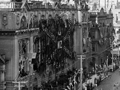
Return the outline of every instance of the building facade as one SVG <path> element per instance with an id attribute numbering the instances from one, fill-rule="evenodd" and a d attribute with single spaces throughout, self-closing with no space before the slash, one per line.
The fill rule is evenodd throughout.
<path id="1" fill-rule="evenodd" d="M 41 86 L 41 82 L 46 82 L 50 80 L 50 79 L 54 79 L 56 74 L 62 70 L 66 70 L 72 68 L 72 67 L 77 65 L 78 69 L 79 69 L 80 63 L 78 59 L 76 59 L 78 54 L 79 55 L 83 52 L 89 52 L 90 46 L 86 44 L 89 42 L 88 32 L 88 28 L 85 28 L 89 26 L 88 19 L 88 15 L 89 16 L 87 4 L 85 8 L 84 5 L 86 3 L 81 3 L 80 8 L 79 10 L 76 6 L 68 5 L 61 5 L 57 4 L 54 8 L 49 2 L 44 5 L 39 1 L 29 3 L 27 2 L 13 2 L 9 3 L 14 7 L 6 8 L 5 9 L 0 11 L 0 23 L 1 21 L 0 28 L 0 55 L 1 53 L 0 60 L 0 90 L 15 90 L 21 87 L 28 87 L 29 90 L 33 90 L 34 86 L 40 87 Z M 82 34 L 86 35 L 82 39 Z M 79 64 L 76 64 L 75 61 L 79 62 Z M 83 29 L 84 27 L 84 31 L 83 33 Z"/>
<path id="2" fill-rule="evenodd" d="M 109 62 L 108 64 L 109 60 L 111 62 L 110 54 L 112 41 L 114 40 L 113 36 L 114 32 L 113 21 L 113 14 L 112 14 L 110 9 L 109 13 L 106 13 L 103 8 L 99 11 L 101 12 L 96 12 L 92 13 L 91 11 L 90 20 L 91 22 L 92 20 L 92 25 L 90 31 L 89 30 L 91 39 L 92 47 L 92 60 L 91 64 L 93 62 L 98 65 L 103 65 L 105 62 L 108 66 Z"/>
<path id="3" fill-rule="evenodd" d="M 114 44 L 115 46 L 120 44 L 119 39 L 119 30 L 120 26 L 119 28 L 120 23 L 120 19 L 119 15 L 120 11 L 119 8 L 120 10 L 120 2 L 118 2 L 118 0 L 117 1 L 117 3 L 112 9 L 113 15 L 114 17 L 113 22 L 115 30 L 116 35 L 115 36 L 115 43 Z"/>

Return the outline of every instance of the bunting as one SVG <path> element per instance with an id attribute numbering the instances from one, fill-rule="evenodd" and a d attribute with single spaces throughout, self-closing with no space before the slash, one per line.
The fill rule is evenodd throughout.
<path id="1" fill-rule="evenodd" d="M 53 68 L 55 72 L 57 72 L 61 69 L 64 68 L 65 64 L 64 66 L 65 62 L 64 64 L 66 58 L 74 59 L 72 58 L 75 56 L 74 53 L 71 48 L 73 44 L 70 44 L 70 43 L 73 38 L 70 39 L 70 37 L 74 37 L 72 36 L 73 30 L 73 24 L 69 18 L 67 18 L 63 20 L 61 16 L 57 15 L 56 15 L 54 19 L 50 14 L 48 17 L 48 20 L 44 18 L 44 17 L 43 15 L 39 24 L 40 32 L 44 34 L 41 38 L 40 36 L 41 50 L 41 56 L 40 54 L 41 62 L 39 63 L 44 63 L 44 67 L 40 66 L 42 65 L 40 64 L 38 69 L 38 73 L 40 73 L 42 68 L 44 68 L 48 65 L 51 65 Z"/>

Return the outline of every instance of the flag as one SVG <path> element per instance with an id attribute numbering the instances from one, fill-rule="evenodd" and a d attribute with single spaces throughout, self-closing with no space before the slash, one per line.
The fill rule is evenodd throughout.
<path id="1" fill-rule="evenodd" d="M 116 13 L 116 24 L 118 21 L 118 15 Z"/>

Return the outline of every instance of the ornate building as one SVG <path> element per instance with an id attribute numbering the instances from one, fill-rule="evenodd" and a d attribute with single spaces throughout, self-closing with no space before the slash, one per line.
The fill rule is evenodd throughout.
<path id="1" fill-rule="evenodd" d="M 110 59 L 111 61 L 111 57 L 110 54 L 112 41 L 114 40 L 114 35 L 113 37 L 114 32 L 113 21 L 113 14 L 112 14 L 110 9 L 109 13 L 104 12 L 104 11 L 103 7 L 100 11 L 101 12 L 92 13 L 91 11 L 90 20 L 91 22 L 92 20 L 92 26 L 90 30 L 90 34 L 92 46 L 92 62 L 97 63 L 95 64 L 102 65 L 104 63 L 108 64 L 108 61 L 110 61 L 111 63 Z"/>
<path id="2" fill-rule="evenodd" d="M 88 11 L 88 7 L 84 1 L 80 3 L 80 5 L 79 10 L 76 6 L 68 5 L 63 5 L 57 4 L 54 8 L 49 2 L 44 5 L 39 1 L 29 3 L 27 2 L 10 2 L 11 5 L 14 5 L 10 8 L 8 8 L 0 11 L 0 55 L 1 53 L 0 60 L 0 90 L 16 90 L 16 88 L 23 87 L 28 87 L 29 90 L 32 90 L 34 86 L 38 86 L 39 87 L 41 86 L 41 82 L 46 82 L 50 80 L 55 78 L 55 75 L 59 73 L 62 69 L 64 71 L 73 67 L 76 60 L 76 55 L 80 54 L 83 52 L 89 52 L 89 45 L 87 46 L 88 40 L 89 42 L 88 32 L 88 28 L 89 24 L 87 19 L 89 14 L 87 11 Z M 82 38 L 82 34 L 86 35 Z M 80 65 L 76 66 L 79 68 Z"/>
<path id="3" fill-rule="evenodd" d="M 114 15 L 113 23 L 115 30 L 116 33 L 115 38 L 115 45 L 114 43 L 115 46 L 120 44 L 119 40 L 119 36 L 120 22 L 120 16 L 119 18 L 120 12 L 120 2 L 118 2 L 118 0 L 116 0 L 117 1 L 115 6 L 114 4 L 114 7 L 112 9 L 113 17 Z"/>

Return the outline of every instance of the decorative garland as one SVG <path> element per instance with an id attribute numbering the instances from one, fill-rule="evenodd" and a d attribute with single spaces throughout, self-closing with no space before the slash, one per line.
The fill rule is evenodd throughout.
<path id="1" fill-rule="evenodd" d="M 51 65 L 55 72 L 57 72 L 62 69 L 64 68 L 64 61 L 66 58 L 75 59 L 73 49 L 73 40 L 74 24 L 68 19 L 66 19 L 64 24 L 64 21 L 63 20 L 60 16 L 56 15 L 54 19 L 51 15 L 48 15 L 49 19 L 48 20 L 44 19 L 44 15 L 43 17 L 42 15 L 43 19 L 42 18 L 39 25 L 40 33 L 43 33 L 41 37 L 40 38 L 41 46 L 40 44 L 41 48 L 41 53 L 40 55 L 41 61 L 38 68 L 38 73 L 45 71 L 46 64 L 47 65 Z M 43 68 L 40 66 L 44 65 L 44 70 L 40 69 Z M 66 26 L 65 28 L 65 22 L 66 23 Z"/>

